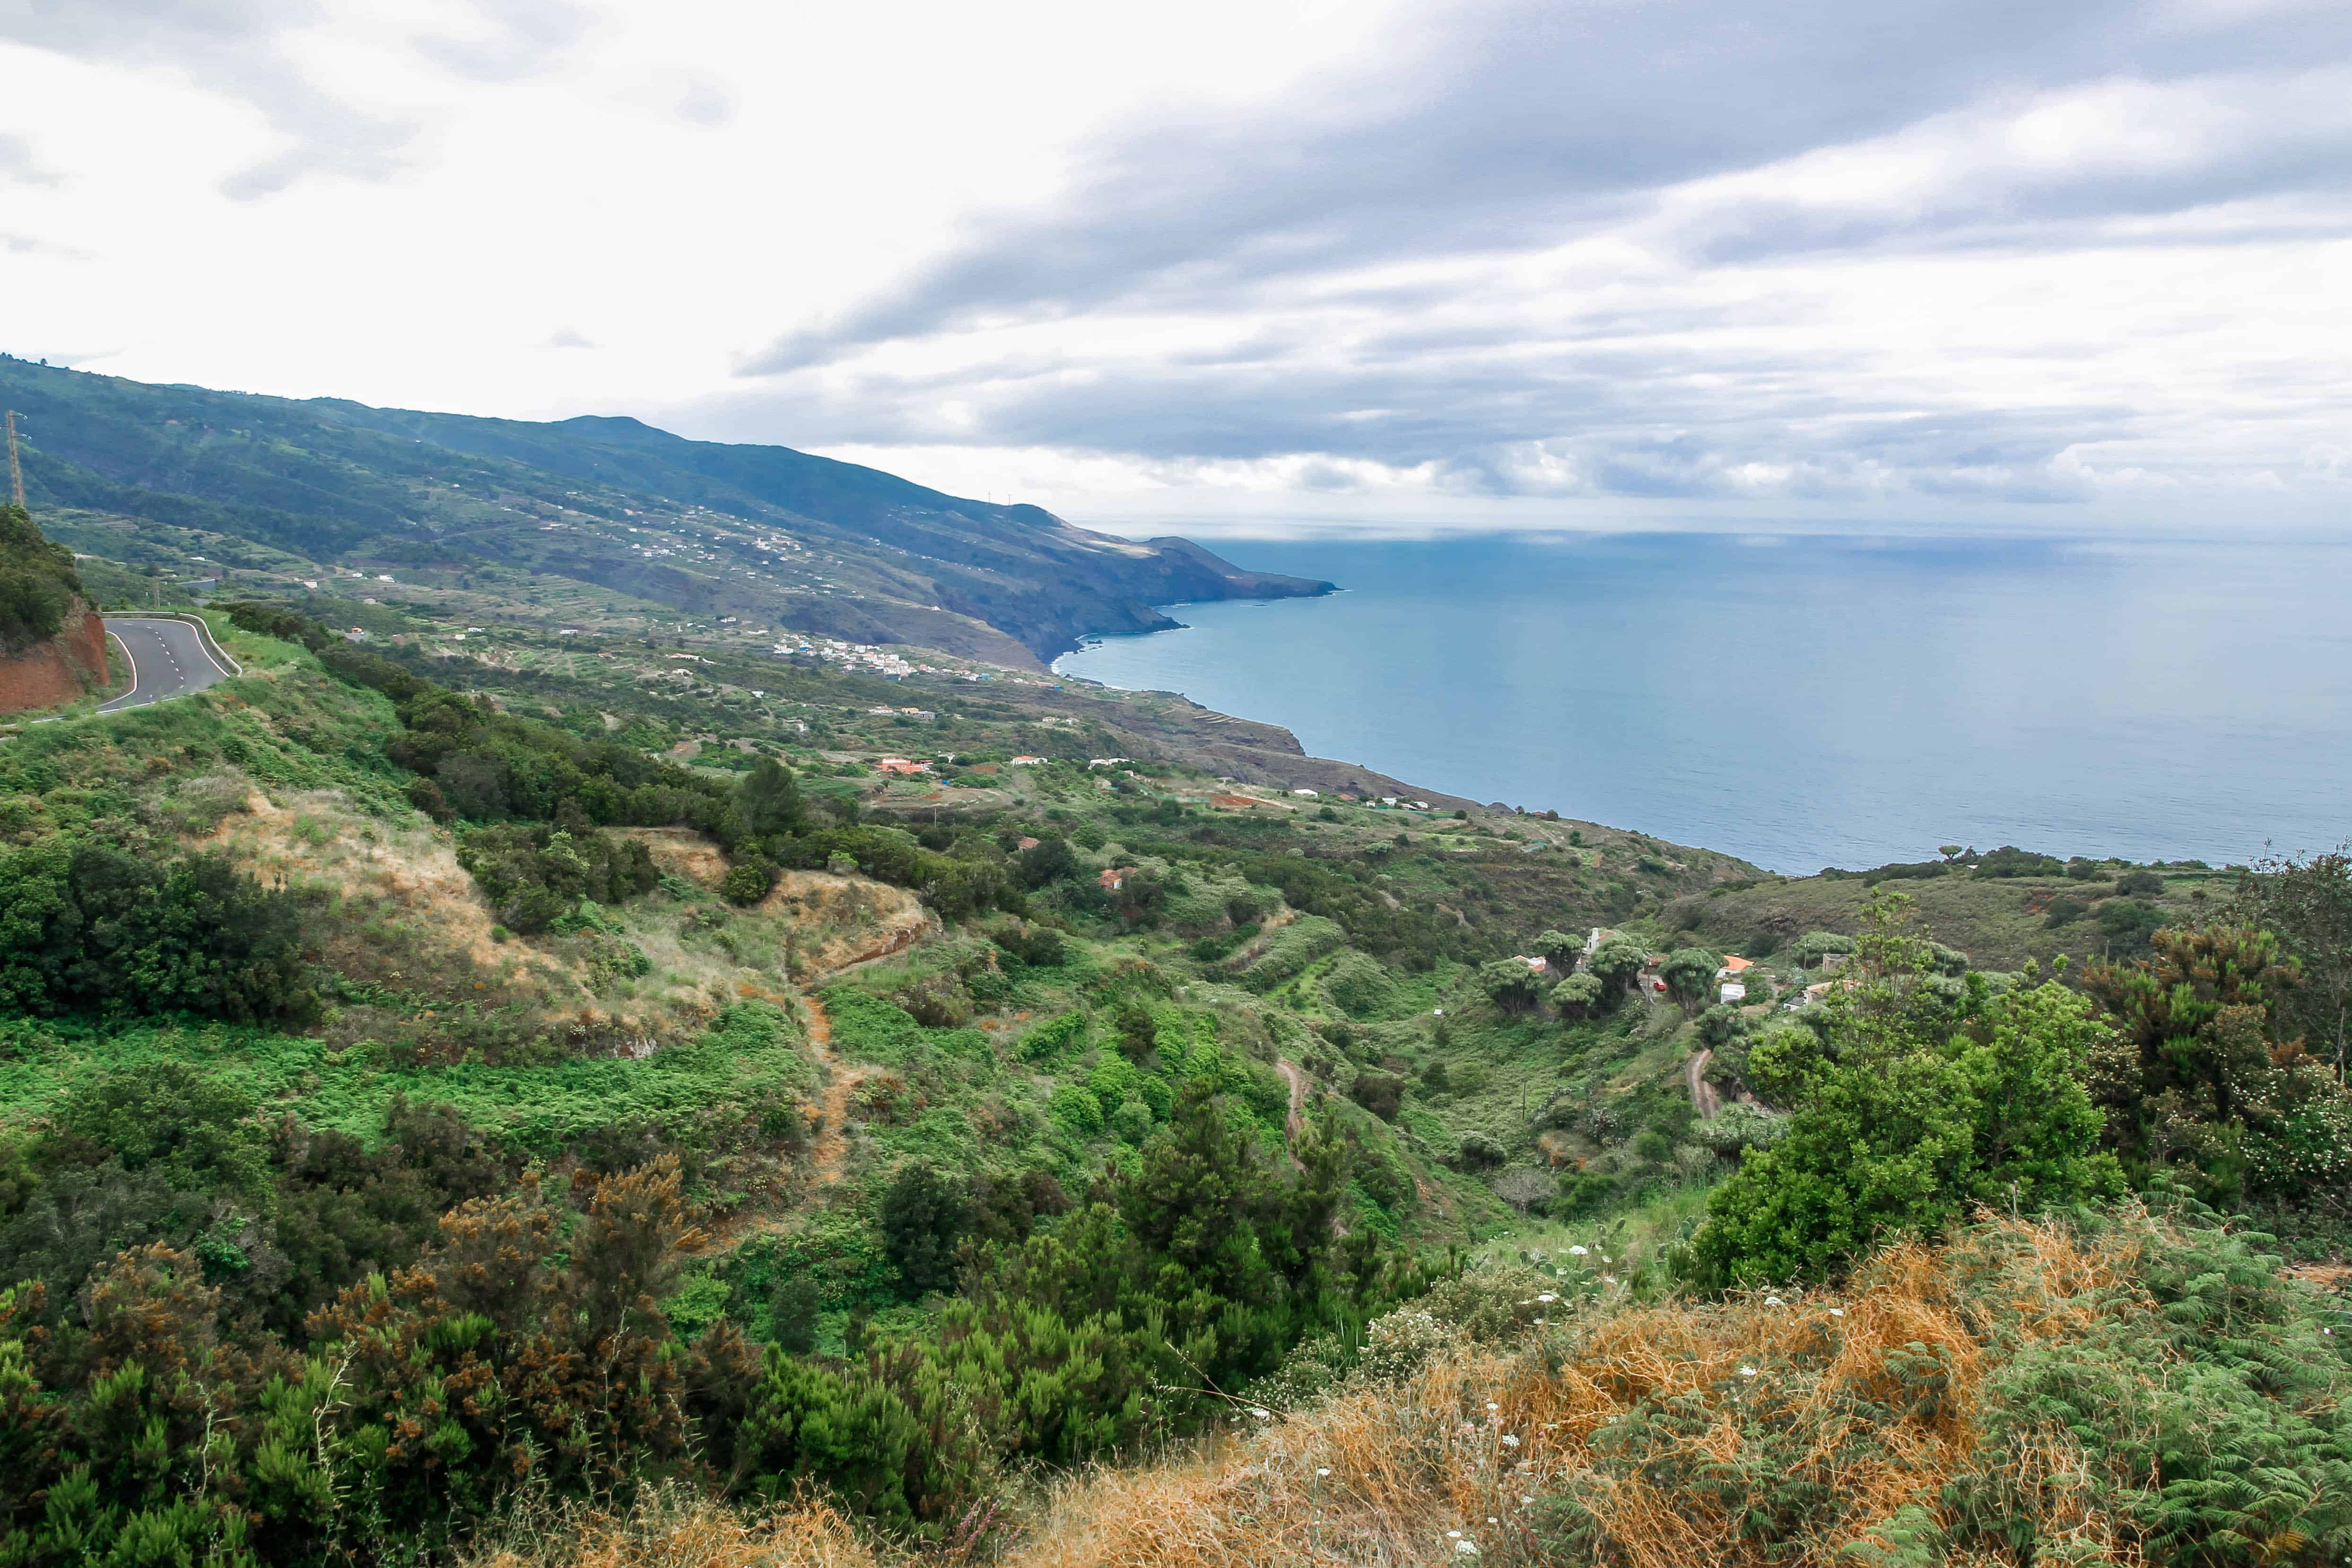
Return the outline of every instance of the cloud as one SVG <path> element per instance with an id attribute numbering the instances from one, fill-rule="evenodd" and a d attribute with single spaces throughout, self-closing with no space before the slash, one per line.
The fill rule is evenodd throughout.
<path id="1" fill-rule="evenodd" d="M 364 180 L 385 179 L 396 166 L 398 152 L 414 137 L 415 126 L 356 111 L 311 83 L 285 49 L 286 36 L 323 19 L 316 0 L 78 0 L 68 5 L 38 0 L 0 0 L 0 37 L 94 63 L 175 68 L 201 87 L 247 102 L 290 142 L 285 150 L 234 174 L 223 183 L 224 193 L 240 202 L 276 193 L 310 173 L 331 173 Z"/>
<path id="2" fill-rule="evenodd" d="M 1480 498 L 1924 498 L 2045 504 L 2089 499 L 2142 452 L 2158 465 L 2201 420 L 2215 469 L 2268 472 L 2257 425 L 2310 426 L 2344 403 L 2312 359 L 2229 340 L 2231 313 L 2283 314 L 2268 301 L 2195 300 L 2204 254 L 2255 258 L 2311 281 L 2314 246 L 2352 238 L 2352 12 L 2339 7 L 1804 0 L 1767 12 L 1708 0 L 1639 5 L 1492 5 L 1427 13 L 1364 66 L 1249 112 L 1160 112 L 1082 148 L 1064 185 L 1030 207 L 974 215 L 953 243 L 899 279 L 743 356 L 740 391 L 702 404 L 708 416 L 817 441 L 1004 446 L 1122 456 L 1139 465 L 1287 462 L 1286 482 L 1320 494 L 1406 487 Z M 2200 368 L 2178 387 L 2153 386 L 2127 363 L 2147 331 Z M 2276 376 L 2274 407 L 2220 409 L 2190 388 Z"/>
<path id="3" fill-rule="evenodd" d="M 47 256 L 70 260 L 91 260 L 91 253 L 79 247 L 64 245 L 35 236 L 12 232 L 0 232 L 0 248 L 11 254 Z"/>
<path id="4" fill-rule="evenodd" d="M 1984 98 L 2084 80 L 2290 68 L 2352 44 L 2352 21 L 2326 10 L 2254 17 L 2222 30 L 2155 23 L 2145 7 L 2111 0 L 2053 6 L 2020 0 L 1800 0 L 1767 14 L 1714 0 L 1665 0 L 1650 5 L 1488 5 L 1427 16 L 1423 31 L 1396 40 L 1382 68 L 1254 115 L 1169 116 L 1137 125 L 1094 149 L 1060 198 L 1036 210 L 982 216 L 964 243 L 849 311 L 794 331 L 746 359 L 744 373 L 761 375 L 821 363 L 866 344 L 994 320 L 1055 317 L 1122 299 L 1199 299 L 1275 278 L 1412 257 L 1555 242 L 1625 215 L 1649 194 L 1888 134 Z M 2273 174 L 2305 181 L 2325 175 L 2327 138 Z M 2107 196 L 2127 201 L 2126 182 L 2108 181 Z"/>
<path id="5" fill-rule="evenodd" d="M 567 326 L 557 329 L 545 341 L 544 347 L 557 349 L 593 349 L 597 345 L 575 329 Z"/>
<path id="6" fill-rule="evenodd" d="M 737 110 L 736 96 L 724 81 L 704 73 L 690 73 L 679 83 L 674 105 L 674 112 L 679 121 L 700 128 L 718 129 L 731 124 Z"/>
<path id="7" fill-rule="evenodd" d="M 0 180 L 16 184 L 55 185 L 60 182 L 60 175 L 41 165 L 36 159 L 29 138 L 17 133 L 0 133 Z"/>
<path id="8" fill-rule="evenodd" d="M 421 127 L 414 119 L 366 112 L 316 80 L 297 58 L 293 40 L 305 30 L 327 28 L 334 19 L 316 0 L 0 0 L 0 37 L 88 62 L 176 69 L 199 87 L 252 106 L 287 143 L 281 150 L 232 173 L 221 183 L 222 193 L 241 203 L 278 194 L 312 174 L 378 183 L 394 175 Z M 430 34 L 414 40 L 418 54 L 457 76 L 482 82 L 506 82 L 542 71 L 587 30 L 587 15 L 567 0 L 463 0 L 473 26 L 458 34 Z"/>
<path id="9" fill-rule="evenodd" d="M 472 0 L 474 28 L 463 34 L 436 33 L 418 37 L 414 43 L 418 52 L 456 75 L 482 83 L 505 83 L 541 74 L 587 34 L 591 21 L 588 12 L 570 0 Z"/>

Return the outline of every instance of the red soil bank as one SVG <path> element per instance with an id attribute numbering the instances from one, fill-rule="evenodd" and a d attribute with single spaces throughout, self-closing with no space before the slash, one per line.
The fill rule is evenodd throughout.
<path id="1" fill-rule="evenodd" d="M 104 626 L 100 616 L 78 606 L 56 637 L 0 660 L 0 715 L 57 705 L 104 686 L 109 679 Z"/>

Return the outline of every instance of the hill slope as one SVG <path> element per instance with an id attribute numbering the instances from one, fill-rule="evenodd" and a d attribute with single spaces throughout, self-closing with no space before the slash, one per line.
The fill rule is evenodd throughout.
<path id="1" fill-rule="evenodd" d="M 0 713 L 13 713 L 68 701 L 106 679 L 107 662 L 103 626 L 91 610 L 69 552 L 47 542 L 23 510 L 0 505 Z"/>
<path id="2" fill-rule="evenodd" d="M 920 646 L 1018 666 L 1051 658 L 1087 635 L 1150 630 L 1174 625 L 1150 606 L 1178 601 L 1320 595 L 1331 584 L 1241 570 L 1184 539 L 1131 542 L 1080 529 L 1034 506 L 991 504 L 946 495 L 883 472 L 782 447 L 694 442 L 624 417 L 541 423 L 375 408 L 342 400 L 301 401 L 131 382 L 0 357 L 0 389 L 26 419 L 27 489 L 35 504 L 191 528 L 256 542 L 323 565 L 459 567 L 495 563 L 568 578 L 698 616 L 769 620 L 801 633 Z"/>

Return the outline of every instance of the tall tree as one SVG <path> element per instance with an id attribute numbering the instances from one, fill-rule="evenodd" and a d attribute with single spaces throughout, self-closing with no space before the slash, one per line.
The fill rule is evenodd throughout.
<path id="1" fill-rule="evenodd" d="M 2303 859 L 2276 856 L 2259 861 L 2242 881 L 2231 910 L 2235 919 L 2277 934 L 2297 963 L 2301 983 L 2278 1001 L 2285 1024 L 2330 1061 L 2339 1084 L 2347 1079 L 2347 1042 L 2352 1042 L 2352 845 L 2344 845 Z"/>

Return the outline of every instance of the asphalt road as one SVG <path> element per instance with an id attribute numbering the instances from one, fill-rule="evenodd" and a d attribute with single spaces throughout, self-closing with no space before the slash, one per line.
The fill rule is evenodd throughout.
<path id="1" fill-rule="evenodd" d="M 231 677 L 208 650 L 196 629 L 188 623 L 171 619 L 130 616 L 106 616 L 105 627 L 124 652 L 135 673 L 132 689 L 100 705 L 100 711 L 113 711 L 183 696 Z"/>

